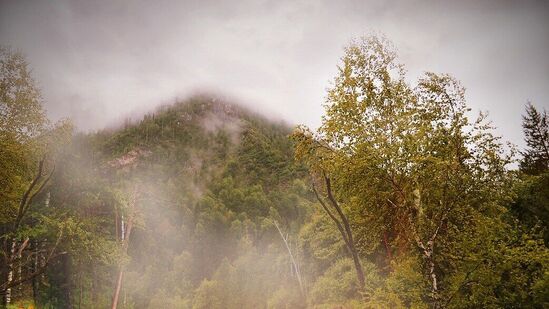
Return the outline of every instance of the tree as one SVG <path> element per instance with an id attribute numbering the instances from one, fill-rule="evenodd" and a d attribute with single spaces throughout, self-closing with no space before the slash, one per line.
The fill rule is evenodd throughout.
<path id="1" fill-rule="evenodd" d="M 300 127 L 294 132 L 292 137 L 296 142 L 296 155 L 298 159 L 306 160 L 311 170 L 311 177 L 312 189 L 325 214 L 329 217 L 336 226 L 344 242 L 346 248 L 353 261 L 360 289 L 364 286 L 365 282 L 364 274 L 353 233 L 348 217 L 334 195 L 332 187 L 332 175 L 329 170 L 331 154 L 335 151 L 330 146 L 318 139 L 314 139 L 308 129 L 304 127 Z"/>
<path id="2" fill-rule="evenodd" d="M 128 248 L 132 230 L 135 218 L 136 208 L 136 204 L 138 200 L 138 193 L 137 185 L 134 185 L 134 188 L 130 195 L 128 199 L 126 210 L 127 216 L 127 220 L 122 216 L 120 220 L 120 236 L 121 248 L 122 254 L 126 255 Z M 125 265 L 121 261 L 119 268 L 114 291 L 112 301 L 111 308 L 116 309 L 118 305 L 119 299 L 120 291 L 122 287 L 122 282 L 125 270 Z"/>
<path id="3" fill-rule="evenodd" d="M 549 230 L 546 223 L 549 222 L 549 121 L 546 111 L 540 112 L 529 102 L 526 106 L 526 115 L 523 115 L 523 127 L 527 149 L 521 153 L 523 157 L 520 163 L 520 180 L 515 186 L 514 190 L 517 195 L 510 207 L 511 211 L 527 230 L 543 228 L 545 244 L 549 244 Z"/>
<path id="4" fill-rule="evenodd" d="M 71 135 L 72 127 L 69 121 L 62 121 L 55 125 L 50 125 L 43 109 L 40 94 L 32 77 L 27 63 L 21 54 L 12 52 L 9 48 L 0 47 L 0 167 L 2 179 L 0 221 L 0 235 L 1 243 L 0 256 L 2 263 L 0 270 L 0 294 L 4 294 L 4 303 L 10 302 L 12 288 L 29 281 L 44 272 L 54 258 L 60 254 L 57 250 L 63 231 L 59 224 L 51 224 L 44 221 L 40 222 L 35 219 L 31 215 L 36 207 L 37 199 L 47 186 L 54 171 L 55 162 L 54 157 L 58 148 Z M 44 243 L 38 248 L 37 242 L 32 240 L 37 237 L 49 237 L 49 246 Z M 40 231 L 44 230 L 45 226 L 58 230 L 52 234 L 47 232 L 40 235 Z M 35 262 L 38 254 L 46 259 L 38 267 Z M 31 270 L 23 273 L 26 268 Z M 35 267 L 29 267 L 33 262 Z"/>
<path id="5" fill-rule="evenodd" d="M 326 113 L 316 135 L 301 126 L 294 134 L 297 156 L 305 159 L 311 169 L 322 176 L 328 197 L 335 209 L 334 199 L 347 214 L 336 219 L 343 223 L 346 216 L 355 241 L 351 242 L 346 227 L 338 228 L 349 248 L 354 243 L 357 252 L 366 255 L 385 255 L 385 265 L 390 269 L 391 262 L 400 256 L 417 254 L 422 260 L 421 266 L 430 290 L 424 294 L 434 308 L 443 306 L 449 278 L 460 272 L 458 260 L 472 254 L 471 248 L 460 247 L 493 216 L 501 212 L 503 203 L 507 198 L 507 187 L 510 182 L 505 166 L 512 161 L 505 153 L 498 137 L 492 135 L 490 126 L 482 113 L 475 123 L 468 120 L 463 86 L 451 76 L 426 73 L 413 88 L 406 83 L 404 67 L 396 61 L 396 52 L 389 41 L 376 37 L 367 37 L 349 45 L 345 50 L 341 66 L 326 99 Z"/>
<path id="6" fill-rule="evenodd" d="M 523 116 L 523 122 L 522 124 L 527 148 L 523 153 L 522 151 L 523 158 L 520 165 L 521 170 L 528 174 L 537 175 L 546 171 L 549 169 L 549 123 L 548 116 L 546 111 L 540 112 L 529 102 L 526 106 L 526 115 Z"/>
<path id="7" fill-rule="evenodd" d="M 303 282 L 298 263 L 292 252 L 291 247 L 291 245 L 289 241 L 289 235 L 284 236 L 284 234 L 278 225 L 277 221 L 273 219 L 272 221 L 276 228 L 282 240 L 283 241 L 288 252 L 289 257 L 292 264 L 293 270 L 295 273 L 299 285 L 301 296 L 305 296 L 305 291 Z"/>
<path id="8" fill-rule="evenodd" d="M 43 133 L 48 121 L 45 115 L 42 105 L 40 92 L 33 79 L 27 62 L 21 53 L 15 52 L 8 48 L 0 46 L 0 127 L 3 135 L 11 135 L 15 140 L 22 141 L 26 141 Z"/>

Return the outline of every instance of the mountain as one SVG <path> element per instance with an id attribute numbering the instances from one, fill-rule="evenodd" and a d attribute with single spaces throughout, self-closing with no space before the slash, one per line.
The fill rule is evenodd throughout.
<path id="1" fill-rule="evenodd" d="M 284 294 L 284 303 L 291 303 L 293 308 L 303 306 L 304 302 L 283 239 L 275 226 L 275 221 L 296 251 L 298 230 L 310 217 L 312 198 L 305 184 L 306 169 L 294 160 L 292 143 L 288 137 L 292 130 L 286 124 L 274 122 L 235 104 L 230 104 L 214 97 L 197 96 L 170 106 L 164 106 L 135 123 L 128 123 L 122 128 L 79 136 L 65 156 L 64 163 L 52 187 L 60 189 L 51 193 L 52 202 L 58 203 L 69 196 L 80 204 L 65 206 L 81 215 L 103 221 L 101 230 L 89 231 L 92 235 L 80 236 L 82 244 L 66 249 L 71 253 L 55 265 L 50 272 L 71 272 L 71 281 L 66 283 L 64 290 L 54 291 L 47 299 L 59 299 L 56 305 L 65 306 L 73 299 L 65 294 L 81 293 L 80 302 L 106 307 L 110 305 L 120 265 L 117 261 L 124 260 L 121 299 L 127 306 L 135 308 L 213 308 L 219 305 L 225 308 L 263 308 Z M 95 250 L 99 256 L 113 247 L 118 248 L 118 255 L 106 254 L 102 258 L 79 256 L 79 252 L 93 251 L 93 247 L 82 248 L 84 243 L 102 243 Z M 93 279 L 83 282 L 79 280 L 87 274 Z M 84 191 L 93 198 L 77 195 Z M 131 228 L 131 236 L 125 240 L 125 235 Z M 88 227 L 98 226 L 96 221 Z"/>

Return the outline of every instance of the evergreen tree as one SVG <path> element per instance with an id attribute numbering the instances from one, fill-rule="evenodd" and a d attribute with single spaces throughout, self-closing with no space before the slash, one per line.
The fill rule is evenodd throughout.
<path id="1" fill-rule="evenodd" d="M 540 112 L 529 102 L 526 106 L 526 115 L 523 116 L 523 122 L 522 124 L 527 148 L 523 153 L 522 151 L 523 159 L 520 165 L 521 170 L 527 174 L 536 175 L 546 172 L 549 168 L 549 123 L 548 116 L 546 111 Z"/>

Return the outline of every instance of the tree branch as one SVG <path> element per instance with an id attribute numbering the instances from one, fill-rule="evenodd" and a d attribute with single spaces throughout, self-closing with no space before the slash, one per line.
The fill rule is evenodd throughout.
<path id="1" fill-rule="evenodd" d="M 346 232 L 349 243 L 353 248 L 354 251 L 354 246 L 352 234 L 351 232 L 349 223 L 346 217 L 343 213 L 339 205 L 335 199 L 332 193 L 331 184 L 330 178 L 325 175 L 323 175 L 326 185 L 328 198 L 330 201 L 332 205 L 336 210 L 342 221 Z"/>
<path id="2" fill-rule="evenodd" d="M 63 234 L 63 229 L 61 229 L 54 245 L 50 251 L 42 267 L 33 272 L 28 275 L 17 280 L 9 281 L 4 283 L 0 285 L 0 291 L 3 292 L 12 287 L 17 286 L 32 279 L 41 274 L 47 269 L 51 260 L 57 257 L 66 253 L 67 252 L 61 252 L 54 254 L 59 244 Z"/>
<path id="3" fill-rule="evenodd" d="M 313 183 L 312 187 L 316 197 L 322 207 L 331 219 L 335 222 L 338 229 L 344 240 L 347 250 L 351 251 L 351 247 L 348 239 L 343 227 L 338 219 L 334 216 L 318 193 L 315 186 L 313 181 Z"/>
<path id="4" fill-rule="evenodd" d="M 13 231 L 16 231 L 24 214 L 25 209 L 28 202 L 28 200 L 29 196 L 36 185 L 41 178 L 42 177 L 43 169 L 45 158 L 42 158 L 39 162 L 38 172 L 37 174 L 31 183 L 29 187 L 25 192 L 20 202 L 20 203 L 16 220 L 14 223 L 14 227 Z"/>

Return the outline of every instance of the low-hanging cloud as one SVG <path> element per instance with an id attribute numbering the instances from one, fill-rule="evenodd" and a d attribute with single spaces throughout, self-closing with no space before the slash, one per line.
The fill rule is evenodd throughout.
<path id="1" fill-rule="evenodd" d="M 0 42 L 21 50 L 26 54 L 43 91 L 48 111 L 52 118 L 71 117 L 82 130 L 101 128 L 137 110 L 147 110 L 197 91 L 209 90 L 235 97 L 254 109 L 277 115 L 293 123 L 304 123 L 314 127 L 319 124 L 326 88 L 335 74 L 343 46 L 352 38 L 373 32 L 381 32 L 394 42 L 399 51 L 400 59 L 408 68 L 411 82 L 424 71 L 449 73 L 461 80 L 467 89 L 468 100 L 474 110 L 488 110 L 500 133 L 514 142 L 521 144 L 520 115 L 527 100 L 542 108 L 549 105 L 549 6 L 543 1 L 380 1 L 189 1 L 0 1 Z"/>

